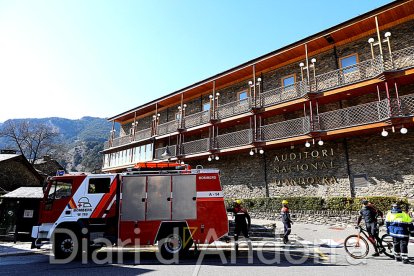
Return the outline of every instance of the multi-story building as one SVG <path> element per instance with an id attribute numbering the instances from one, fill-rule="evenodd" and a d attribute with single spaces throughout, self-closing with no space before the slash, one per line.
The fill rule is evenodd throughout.
<path id="1" fill-rule="evenodd" d="M 277 50 L 125 112 L 107 119 L 122 126 L 119 135 L 113 132 L 103 151 L 104 157 L 103 171 L 122 171 L 140 161 L 155 160 L 171 160 L 221 169 L 225 194 L 232 197 L 253 197 L 283 195 L 336 196 L 392 195 L 414 197 L 414 0 L 393 2 Z"/>

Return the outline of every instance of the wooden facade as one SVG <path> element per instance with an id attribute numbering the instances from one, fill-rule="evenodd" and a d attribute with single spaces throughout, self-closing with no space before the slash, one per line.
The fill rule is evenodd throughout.
<path id="1" fill-rule="evenodd" d="M 217 159 L 224 155 L 243 154 L 282 147 L 315 144 L 346 137 L 394 131 L 405 132 L 414 126 L 414 0 L 393 2 L 299 41 L 160 98 L 112 117 L 110 121 L 121 123 L 121 134 L 112 132 L 104 147 L 103 171 L 121 171 L 143 160 L 175 160 L 186 162 L 199 159 Z M 345 67 L 342 63 L 349 57 L 357 61 Z M 293 76 L 293 85 L 286 86 L 282 81 Z M 239 95 L 248 95 L 244 99 Z"/>

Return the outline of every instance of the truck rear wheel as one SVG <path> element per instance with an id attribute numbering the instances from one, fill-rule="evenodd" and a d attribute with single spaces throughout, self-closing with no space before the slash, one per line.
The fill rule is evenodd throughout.
<path id="1" fill-rule="evenodd" d="M 159 249 L 163 257 L 171 257 L 175 254 L 177 254 L 181 253 L 184 247 L 183 246 L 183 241 L 180 235 L 178 234 L 169 234 L 168 236 L 163 239 L 159 242 Z"/>
<path id="2" fill-rule="evenodd" d="M 54 254 L 56 259 L 66 259 L 72 256 L 78 257 L 79 255 L 80 250 L 79 249 L 79 245 L 77 236 L 75 236 L 75 241 L 71 235 L 64 233 L 57 233 L 54 238 L 53 249 Z"/>
<path id="3" fill-rule="evenodd" d="M 159 241 L 159 248 L 161 255 L 165 258 L 171 258 L 176 254 L 183 255 L 187 253 L 193 244 L 193 240 L 191 239 L 189 240 L 185 243 L 183 240 L 182 236 L 176 233 L 173 233 L 168 235 L 163 239 Z"/>

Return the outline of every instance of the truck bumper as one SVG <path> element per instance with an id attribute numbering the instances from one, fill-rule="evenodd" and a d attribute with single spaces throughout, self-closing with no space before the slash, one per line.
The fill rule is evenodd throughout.
<path id="1" fill-rule="evenodd" d="M 32 229 L 31 237 L 35 239 L 47 239 L 49 232 L 51 229 L 53 225 L 54 224 L 43 224 L 39 226 L 34 226 Z"/>

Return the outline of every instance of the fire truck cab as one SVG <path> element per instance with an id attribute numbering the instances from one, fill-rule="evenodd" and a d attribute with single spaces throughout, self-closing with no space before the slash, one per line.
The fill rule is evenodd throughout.
<path id="1" fill-rule="evenodd" d="M 43 241 L 52 241 L 53 250 L 56 258 L 66 258 L 75 254 L 80 254 L 83 249 L 79 249 L 80 241 L 86 239 L 89 246 L 97 245 L 95 241 L 105 239 L 119 246 L 142 246 L 158 244 L 161 253 L 170 254 L 185 252 L 195 243 L 210 243 L 225 235 L 228 231 L 228 222 L 218 170 L 197 168 L 193 169 L 186 165 L 167 163 L 139 163 L 134 170 L 119 174 L 87 174 L 55 176 L 49 179 L 44 198 L 40 206 L 39 226 L 33 227 L 32 234 L 35 246 L 40 246 Z M 71 235 L 61 230 L 69 230 L 75 234 Z"/>

